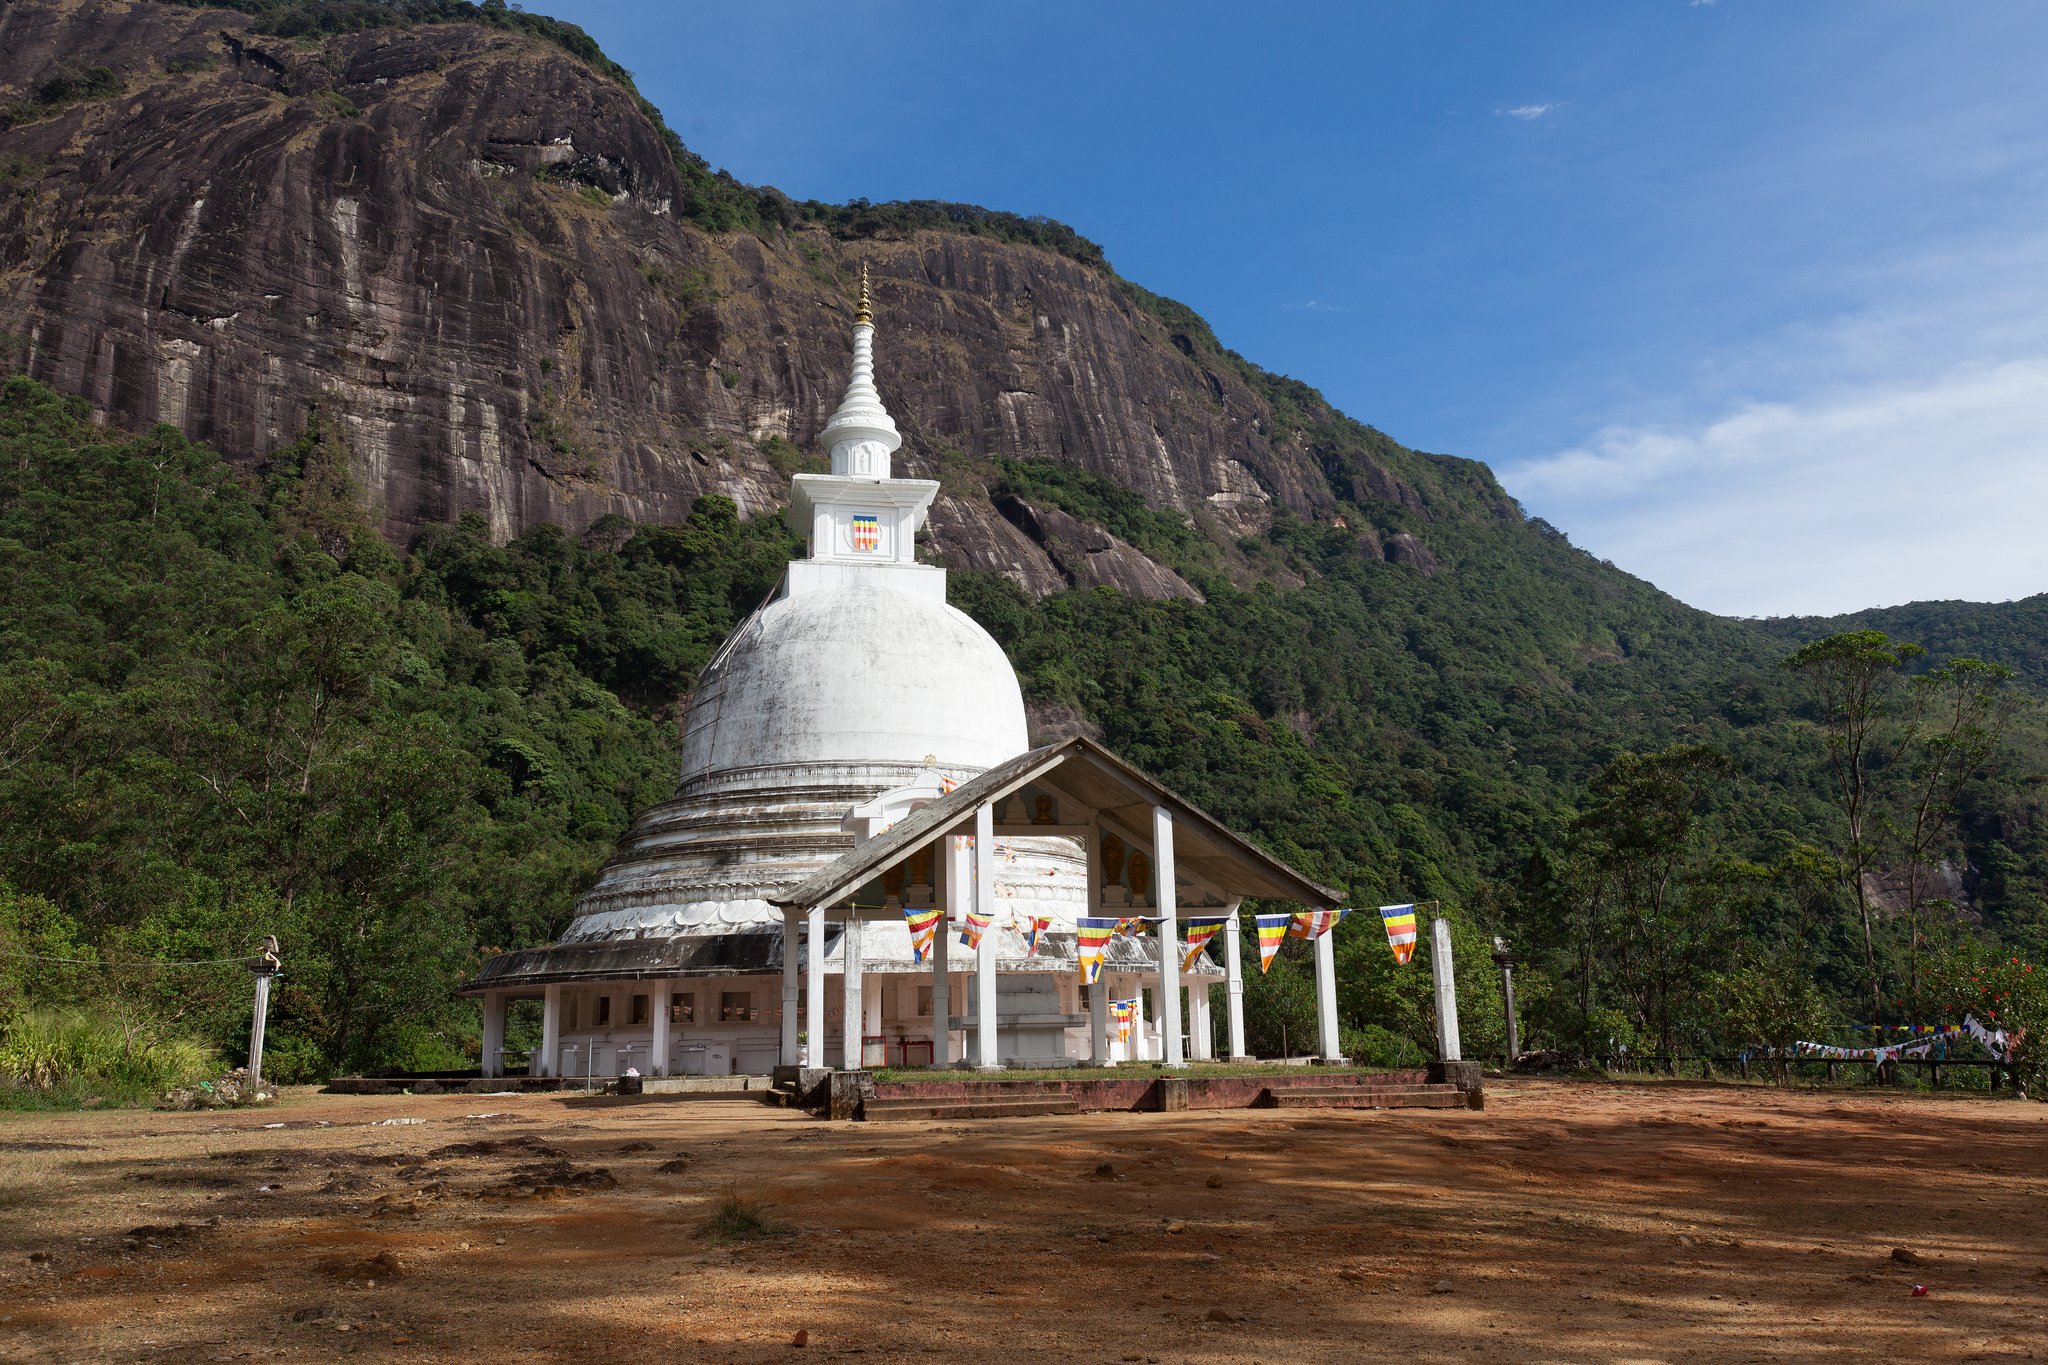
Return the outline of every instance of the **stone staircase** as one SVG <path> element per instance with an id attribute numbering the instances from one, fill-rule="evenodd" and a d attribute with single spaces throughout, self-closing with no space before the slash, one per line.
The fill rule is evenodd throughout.
<path id="1" fill-rule="evenodd" d="M 907 1096 L 869 1097 L 863 1105 L 863 1116 L 868 1121 L 913 1120 L 950 1120 L 1069 1115 L 1081 1112 L 1074 1098 L 1058 1095 L 983 1095 L 954 1098 Z"/>
<path id="2" fill-rule="evenodd" d="M 1254 1107 L 1294 1109 L 1309 1108 L 1382 1109 L 1428 1108 L 1460 1109 L 1468 1106 L 1468 1097 L 1453 1085 L 1446 1083 L 1371 1083 L 1320 1085 L 1265 1089 L 1254 1103 Z"/>

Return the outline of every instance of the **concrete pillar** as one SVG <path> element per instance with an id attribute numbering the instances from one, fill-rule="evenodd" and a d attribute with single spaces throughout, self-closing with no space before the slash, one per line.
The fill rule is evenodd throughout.
<path id="1" fill-rule="evenodd" d="M 1251 1060 L 1246 1050 L 1243 994 L 1244 984 L 1239 914 L 1234 903 L 1225 927 L 1226 1004 L 1228 1040 L 1228 1059 L 1235 1062 Z"/>
<path id="2" fill-rule="evenodd" d="M 1173 822 L 1171 812 L 1155 805 L 1152 815 L 1156 913 L 1161 917 L 1157 932 L 1161 955 L 1158 995 L 1163 1064 L 1171 1068 L 1184 1065 L 1181 1036 L 1180 959 L 1176 896 L 1176 873 L 1173 849 Z"/>
<path id="3" fill-rule="evenodd" d="M 985 802 L 976 811 L 976 835 L 973 862 L 973 901 L 976 912 L 988 919 L 977 954 L 977 1016 L 975 1064 L 978 1070 L 994 1070 L 1000 1067 L 998 1033 L 995 906 L 995 883 L 997 872 L 993 805 Z"/>
<path id="4" fill-rule="evenodd" d="M 801 991 L 799 974 L 800 938 L 797 916 L 785 910 L 782 939 L 781 1016 L 778 1059 L 780 1065 L 795 1066 L 800 1062 L 798 1039 L 800 1024 L 798 1016 Z M 702 1019 L 700 1012 L 696 1017 Z"/>
<path id="5" fill-rule="evenodd" d="M 1207 979 L 1188 978 L 1186 986 L 1187 1023 L 1191 1060 L 1205 1061 L 1213 1058 L 1213 1032 L 1211 1014 L 1211 984 Z"/>
<path id="6" fill-rule="evenodd" d="M 663 980 L 653 984 L 650 1000 L 652 1029 L 648 1074 L 655 1076 L 668 1076 L 671 1072 L 671 1033 L 668 1017 L 674 982 Z"/>
<path id="7" fill-rule="evenodd" d="M 534 1074 L 553 1076 L 559 1075 L 560 1061 L 560 1035 L 562 1012 L 561 984 L 557 983 L 544 986 L 543 1007 L 543 1031 L 540 1055 L 537 1061 L 537 1069 L 530 1068 Z"/>
<path id="8" fill-rule="evenodd" d="M 849 1071 L 863 1069 L 862 1037 L 865 1020 L 863 996 L 863 966 L 861 960 L 861 922 L 850 917 L 845 923 L 842 941 L 842 1068 Z"/>
<path id="9" fill-rule="evenodd" d="M 806 1015 L 801 1065 L 822 1066 L 826 1063 L 824 970 L 825 960 L 824 933 L 825 919 L 823 906 L 815 906 L 808 909 L 805 971 L 806 975 Z"/>
<path id="10" fill-rule="evenodd" d="M 1108 974 L 1105 966 L 1098 970 L 1096 980 L 1087 986 L 1089 1017 L 1089 1062 L 1097 1066 L 1112 1065 L 1108 1034 Z M 1083 849 L 1086 867 L 1086 890 L 1082 915 L 1092 917 L 1101 915 L 1102 873 L 1100 851 L 1102 834 L 1098 825 L 1087 837 Z"/>
<path id="11" fill-rule="evenodd" d="M 483 996 L 482 1007 L 481 1074 L 489 1079 L 504 1075 L 503 1057 L 506 1010 L 506 996 L 501 991 L 487 991 Z"/>
<path id="12" fill-rule="evenodd" d="M 1438 1021 L 1440 1062 L 1453 1062 L 1462 1060 L 1456 1001 L 1450 928 L 1447 919 L 1439 917 L 1431 921 L 1432 949 L 1432 966 Z"/>
<path id="13" fill-rule="evenodd" d="M 1344 1061 L 1340 1051 L 1334 964 L 1334 927 L 1326 930 L 1313 941 L 1318 1013 L 1319 1055 L 1325 1063 Z"/>
<path id="14" fill-rule="evenodd" d="M 964 850 L 956 836 L 947 835 L 936 861 L 936 874 L 940 879 L 940 903 L 946 913 L 935 933 L 931 955 L 932 1021 L 932 1062 L 935 1067 L 950 1066 L 953 1061 L 951 1042 L 951 980 L 949 958 L 951 942 L 963 915 L 968 878 L 965 868 Z"/>
<path id="15" fill-rule="evenodd" d="M 1149 1021 L 1142 975 L 1132 978 L 1131 986 L 1133 1003 L 1132 1035 L 1130 1046 L 1132 1058 L 1136 1060 L 1152 1060 L 1148 1053 L 1145 1037 Z"/>

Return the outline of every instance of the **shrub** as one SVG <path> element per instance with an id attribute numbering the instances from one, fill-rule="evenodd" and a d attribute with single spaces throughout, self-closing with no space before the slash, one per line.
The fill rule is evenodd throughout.
<path id="1" fill-rule="evenodd" d="M 189 1037 L 144 1030 L 127 1030 L 110 1017 L 81 1010 L 36 1010 L 15 1015 L 0 1031 L 0 1075 L 8 1083 L 7 1103 L 32 1105 L 102 1102 L 131 1103 L 147 1100 L 172 1087 L 192 1083 L 216 1068 L 218 1062 L 211 1048 Z"/>

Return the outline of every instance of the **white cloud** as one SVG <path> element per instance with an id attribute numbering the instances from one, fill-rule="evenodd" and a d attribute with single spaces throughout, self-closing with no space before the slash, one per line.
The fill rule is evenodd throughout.
<path id="1" fill-rule="evenodd" d="M 1701 421 L 1608 426 L 1577 447 L 1504 471 L 1504 481 L 1534 510 L 1565 526 L 1579 543 L 1699 607 L 1741 615 L 1831 613 L 1929 598 L 1999 600 L 2048 590 L 2048 351 L 2004 361 L 1954 364 L 1924 378 L 1821 388 L 1786 400 L 1738 402 Z"/>
<path id="2" fill-rule="evenodd" d="M 1562 107 L 1562 102 L 1548 102 L 1521 105 L 1497 111 L 1505 116 L 1524 121 L 1535 121 Z"/>

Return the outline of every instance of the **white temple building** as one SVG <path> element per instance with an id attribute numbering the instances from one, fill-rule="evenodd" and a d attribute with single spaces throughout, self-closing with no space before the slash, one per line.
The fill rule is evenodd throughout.
<path id="1" fill-rule="evenodd" d="M 808 537 L 808 553 L 708 663 L 687 709 L 679 788 L 629 830 L 557 944 L 494 957 L 464 992 L 484 999 L 484 1074 L 504 1074 L 506 1002 L 541 997 L 544 1022 L 529 1074 L 559 1076 L 767 1074 L 777 1066 L 1000 1066 L 1210 1058 L 1217 1051 L 1210 996 L 1224 985 L 1227 1057 L 1244 1055 L 1236 904 L 1249 895 L 1331 910 L 1337 897 L 1253 847 L 1096 744 L 1081 738 L 1031 750 L 1019 682 L 998 643 L 946 600 L 946 571 L 916 562 L 915 543 L 939 484 L 891 475 L 901 438 L 875 387 L 872 316 L 864 280 L 847 393 L 821 434 L 832 472 L 795 475 L 788 520 Z M 1085 916 L 1125 919 L 1092 986 L 1081 982 L 1076 919 Z M 1323 1056 L 1337 1054 L 1329 935 L 1316 939 Z M 1214 945 L 1184 961 L 1181 918 L 1230 916 Z M 944 910 L 927 962 L 916 961 L 906 911 Z M 977 948 L 961 939 L 985 922 Z"/>

